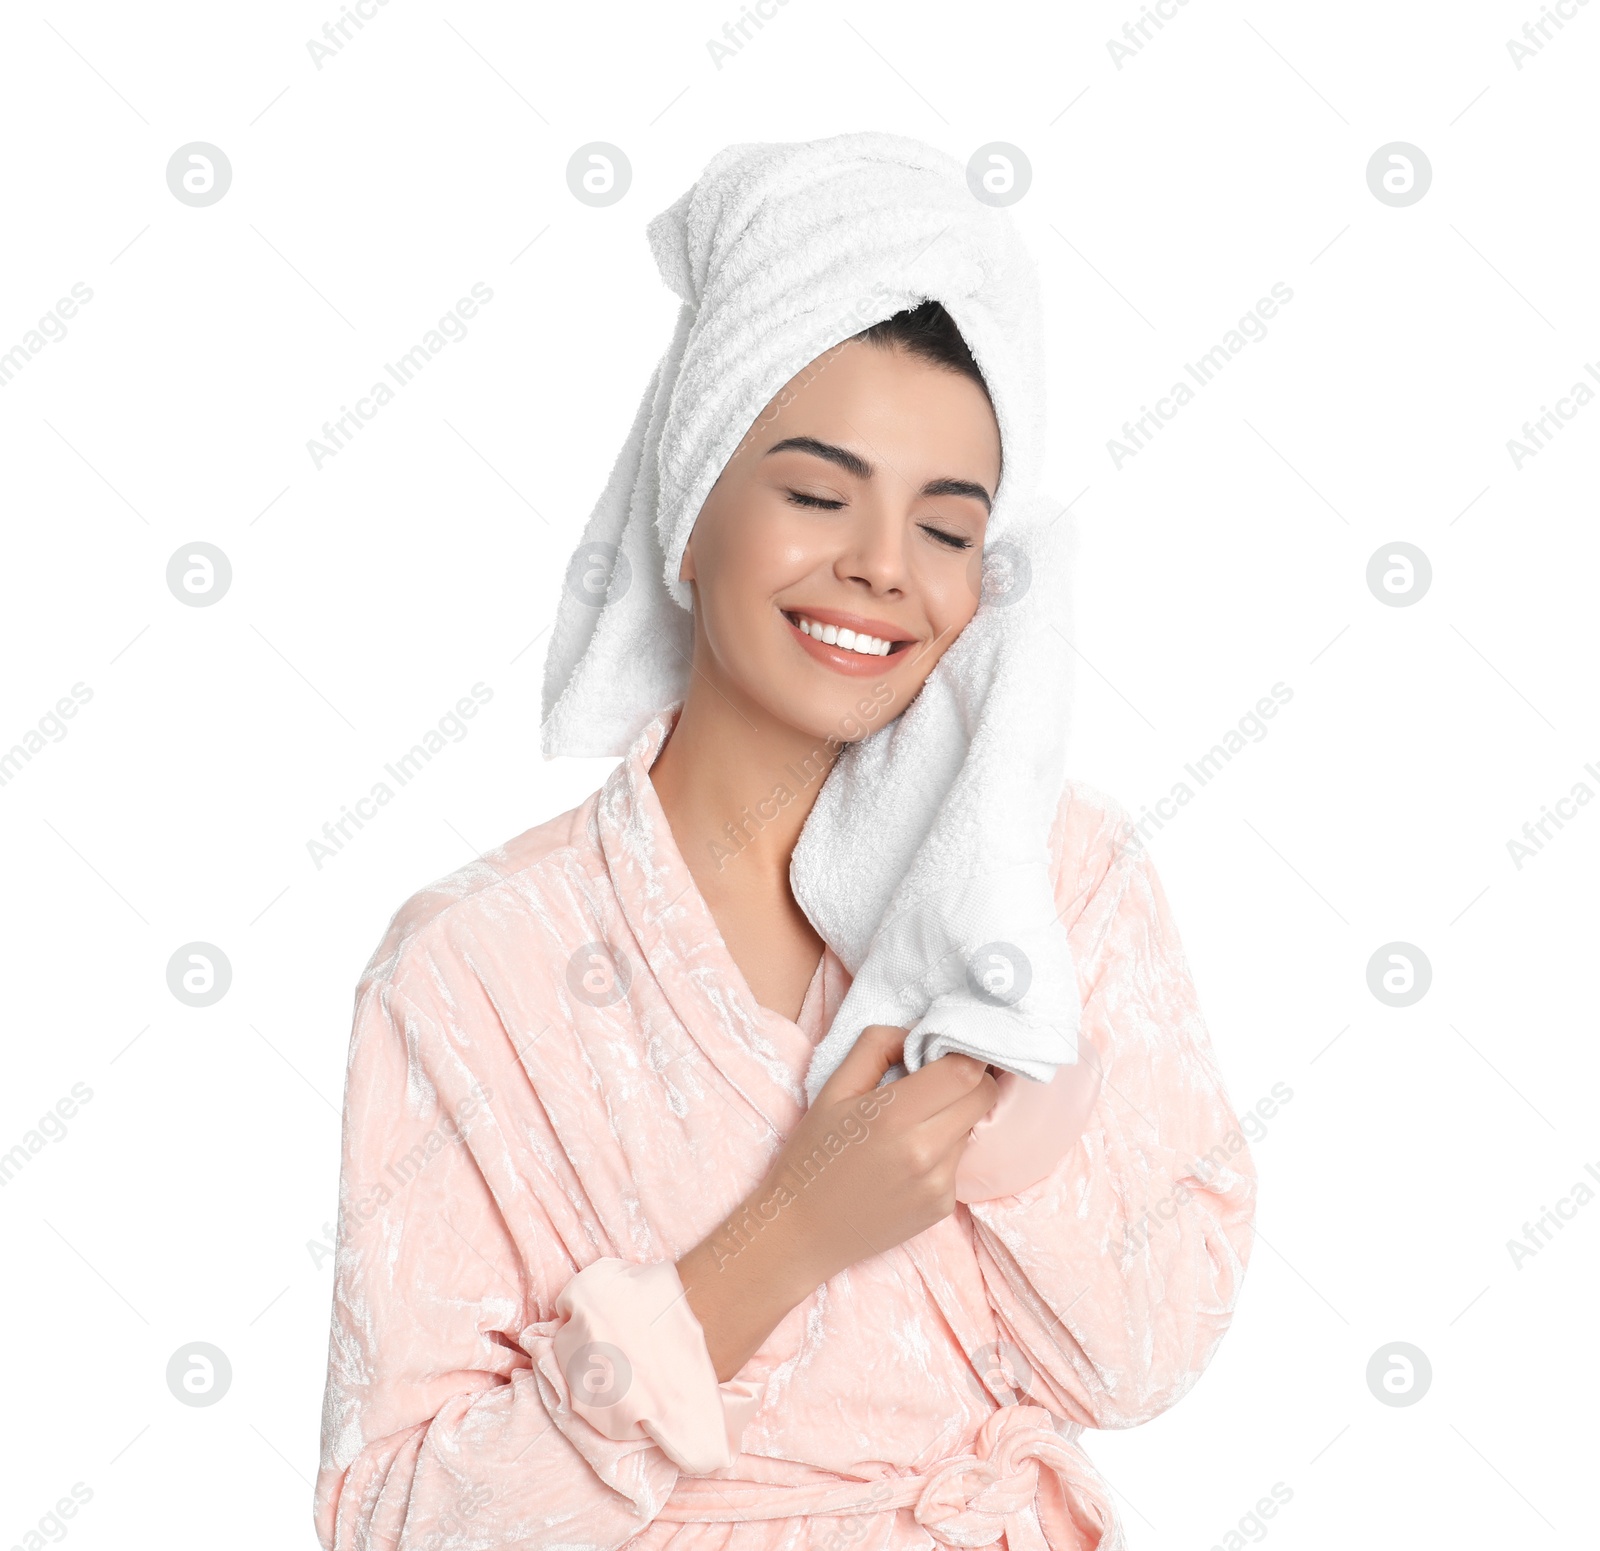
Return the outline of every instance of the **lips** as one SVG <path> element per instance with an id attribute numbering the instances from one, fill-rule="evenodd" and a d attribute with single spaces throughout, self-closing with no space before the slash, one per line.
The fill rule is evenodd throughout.
<path id="1" fill-rule="evenodd" d="M 809 638 L 842 651 L 850 651 L 857 655 L 874 658 L 889 655 L 892 649 L 892 643 L 867 633 L 820 623 L 800 614 L 790 622 Z"/>
<path id="2" fill-rule="evenodd" d="M 815 607 L 803 607 L 782 610 L 790 622 L 828 645 L 842 644 L 846 650 L 858 649 L 862 639 L 877 643 L 873 651 L 878 655 L 886 655 L 883 648 L 902 649 L 916 639 L 914 633 L 885 620 L 836 609 Z"/>
<path id="3" fill-rule="evenodd" d="M 838 610 L 806 608 L 781 611 L 794 638 L 808 654 L 821 664 L 848 676 L 872 676 L 887 658 L 902 652 L 917 639 L 893 623 Z"/>

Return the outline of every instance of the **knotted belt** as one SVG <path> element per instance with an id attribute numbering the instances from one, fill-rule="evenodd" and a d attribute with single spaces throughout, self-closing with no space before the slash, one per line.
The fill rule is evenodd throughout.
<path id="1" fill-rule="evenodd" d="M 942 1545 L 964 1549 L 992 1545 L 1004 1533 L 1009 1551 L 1126 1551 L 1121 1525 L 1090 1462 L 1075 1441 L 1081 1428 L 1071 1423 L 1063 1436 L 1049 1411 L 1035 1404 L 1003 1406 L 988 1416 L 973 1439 L 972 1452 L 948 1456 L 919 1474 L 884 1477 L 871 1482 L 770 1483 L 681 1475 L 658 1518 L 678 1522 L 723 1522 L 815 1516 L 848 1516 L 910 1507 L 917 1522 Z M 1040 1495 L 1041 1467 L 1051 1473 L 1059 1490 Z"/>

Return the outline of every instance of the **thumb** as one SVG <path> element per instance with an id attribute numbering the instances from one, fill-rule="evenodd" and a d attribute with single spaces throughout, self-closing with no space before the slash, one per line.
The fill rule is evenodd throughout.
<path id="1" fill-rule="evenodd" d="M 874 1091 L 887 1070 L 901 1058 L 907 1032 L 906 1028 L 884 1025 L 869 1025 L 863 1029 L 852 1047 L 818 1093 L 818 1102 L 855 1098 Z"/>

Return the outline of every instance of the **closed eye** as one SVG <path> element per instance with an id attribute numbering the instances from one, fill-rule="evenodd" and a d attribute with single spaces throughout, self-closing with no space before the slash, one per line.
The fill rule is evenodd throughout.
<path id="1" fill-rule="evenodd" d="M 926 524 L 920 524 L 924 531 L 951 548 L 961 550 L 969 549 L 972 545 L 972 540 L 966 536 L 948 533 L 931 527 Z"/>
<path id="2" fill-rule="evenodd" d="M 834 510 L 842 508 L 846 502 L 840 500 L 820 498 L 790 489 L 786 492 L 791 503 L 804 507 Z"/>
<path id="3" fill-rule="evenodd" d="M 800 491 L 786 488 L 786 495 L 791 504 L 811 509 L 839 510 L 847 504 L 843 500 L 817 497 Z M 926 533 L 945 546 L 959 551 L 971 548 L 973 540 L 963 535 L 951 533 L 924 524 L 919 524 Z"/>

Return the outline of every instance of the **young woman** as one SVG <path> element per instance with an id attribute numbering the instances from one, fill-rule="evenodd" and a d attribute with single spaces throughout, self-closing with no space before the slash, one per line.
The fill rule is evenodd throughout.
<path id="1" fill-rule="evenodd" d="M 827 1548 L 1005 1544 L 1013 1551 L 1122 1546 L 1110 1496 L 1076 1441 L 1083 1427 L 1130 1427 L 1166 1409 L 1193 1385 L 1227 1328 L 1248 1254 L 1254 1171 L 1214 1063 L 1180 943 L 1150 861 L 1117 804 L 1070 780 L 1052 796 L 1046 851 L 1051 902 L 1082 997 L 1076 1057 L 1045 1082 L 957 1049 L 916 1061 L 906 1025 L 863 1026 L 808 1105 L 803 1080 L 854 978 L 791 888 L 796 845 L 846 752 L 904 717 L 985 604 L 980 564 L 1010 458 L 1005 408 L 930 281 L 928 297 L 836 338 L 730 429 L 671 572 L 692 597 L 681 693 L 658 703 L 596 794 L 406 902 L 360 982 L 347 1085 L 339 1249 L 315 1523 L 323 1547 Z M 793 148 L 738 148 L 713 167 L 761 211 L 781 206 L 802 181 L 833 219 L 891 166 L 939 189 L 902 222 L 962 220 L 960 170 L 914 142 L 860 135 Z M 702 206 L 680 202 L 691 257 L 754 228 L 706 174 Z M 686 369 L 683 331 L 644 405 L 667 428 L 656 456 L 672 483 L 666 364 Z M 624 454 L 610 488 L 635 515 L 641 457 Z M 611 558 L 607 605 L 646 584 Z"/>

